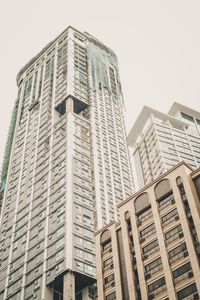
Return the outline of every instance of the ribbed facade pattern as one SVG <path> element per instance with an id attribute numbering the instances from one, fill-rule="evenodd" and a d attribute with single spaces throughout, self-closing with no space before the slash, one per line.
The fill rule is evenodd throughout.
<path id="1" fill-rule="evenodd" d="M 63 288 L 58 284 L 58 293 L 68 293 L 65 297 L 72 297 L 86 286 L 93 283 L 96 277 L 95 270 L 94 228 L 99 228 L 113 219 L 117 219 L 117 205 L 133 192 L 133 188 L 123 115 L 123 104 L 116 56 L 112 51 L 87 33 L 83 34 L 69 26 L 60 36 L 50 43 L 20 71 L 17 78 L 18 88 L 18 109 L 14 137 L 2 210 L 0 233 L 0 299 L 53 299 L 54 284 L 58 278 L 62 278 L 67 270 L 75 275 L 75 287 L 70 289 L 65 282 Z"/>

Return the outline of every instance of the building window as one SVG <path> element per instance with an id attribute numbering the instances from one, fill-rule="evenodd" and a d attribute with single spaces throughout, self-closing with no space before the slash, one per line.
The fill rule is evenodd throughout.
<path id="1" fill-rule="evenodd" d="M 152 210 L 150 205 L 149 207 L 147 207 L 142 211 L 140 211 L 137 215 L 138 222 L 144 222 L 144 221 L 152 216 Z"/>
<path id="2" fill-rule="evenodd" d="M 105 251 L 111 248 L 112 247 L 111 240 L 107 240 L 102 246 L 102 251 Z"/>
<path id="3" fill-rule="evenodd" d="M 112 273 L 112 274 L 104 278 L 104 284 L 107 285 L 109 283 L 114 281 L 114 273 Z"/>
<path id="4" fill-rule="evenodd" d="M 172 262 L 176 260 L 181 257 L 186 256 L 184 257 L 188 256 L 186 244 L 184 243 L 180 245 L 169 252 L 169 258 L 170 262 Z"/>
<path id="5" fill-rule="evenodd" d="M 187 120 L 194 123 L 194 121 L 193 117 L 189 115 L 182 112 L 181 113 L 182 117 Z"/>
<path id="6" fill-rule="evenodd" d="M 158 240 L 154 240 L 154 241 L 145 246 L 142 250 L 144 256 L 145 255 L 149 255 L 159 249 Z"/>
<path id="7" fill-rule="evenodd" d="M 158 202 L 158 204 L 159 210 L 165 209 L 164 208 L 171 204 L 174 204 L 175 200 L 174 202 L 174 197 L 172 193 L 166 195 L 165 196 L 158 200 L 157 200 Z"/>
<path id="8" fill-rule="evenodd" d="M 112 246 L 111 237 L 111 235 L 109 230 L 105 230 L 101 235 L 100 241 L 101 243 L 102 248 L 102 252 L 106 252 L 110 250 Z"/>
<path id="9" fill-rule="evenodd" d="M 155 187 L 154 192 L 155 190 L 155 195 L 158 202 L 163 201 L 161 200 L 167 197 L 171 194 L 172 194 L 172 190 L 170 186 L 169 181 L 168 179 L 164 179 L 157 183 L 157 185 Z"/>
<path id="10" fill-rule="evenodd" d="M 169 242 L 169 241 L 174 240 L 177 236 L 181 237 L 183 236 L 182 232 L 182 228 L 181 225 L 178 225 L 178 226 L 172 229 L 165 234 L 165 240 Z"/>
<path id="11" fill-rule="evenodd" d="M 110 257 L 110 258 L 104 261 L 103 263 L 103 267 L 106 268 L 111 267 L 112 264 L 113 266 L 113 257 Z"/>
<path id="12" fill-rule="evenodd" d="M 194 184 L 196 189 L 199 200 L 200 202 L 200 175 L 194 178 L 193 179 Z"/>
<path id="13" fill-rule="evenodd" d="M 161 290 L 159 289 L 163 290 L 163 289 L 166 285 L 165 277 L 163 277 L 159 279 L 149 285 L 148 286 L 148 293 L 150 294 L 157 290 Z"/>
<path id="14" fill-rule="evenodd" d="M 173 278 L 175 279 L 181 276 L 180 280 L 182 277 L 182 275 L 186 273 L 191 270 L 191 265 L 189 261 L 188 263 L 187 263 L 183 265 L 177 269 L 173 271 Z"/>
<path id="15" fill-rule="evenodd" d="M 112 293 L 108 295 L 107 295 L 105 299 L 108 300 L 116 300 L 116 293 L 114 292 Z"/>
<path id="16" fill-rule="evenodd" d="M 162 262 L 160 256 L 159 258 L 153 261 L 147 265 L 145 267 L 145 272 L 148 273 L 152 274 L 158 271 L 162 268 Z"/>
<path id="17" fill-rule="evenodd" d="M 177 292 L 177 294 L 178 300 L 182 300 L 186 298 L 191 295 L 195 296 L 193 295 L 197 295 L 196 296 L 192 298 L 194 299 L 199 299 L 197 291 L 196 284 L 194 283 L 181 290 Z"/>
<path id="18" fill-rule="evenodd" d="M 169 212 L 169 213 L 162 217 L 162 224 L 164 225 L 166 225 L 173 220 L 171 219 L 175 219 L 176 216 L 178 220 L 178 213 L 177 209 L 175 209 Z"/>
<path id="19" fill-rule="evenodd" d="M 143 239 L 153 234 L 154 232 L 155 234 L 155 225 L 153 222 L 152 224 L 141 231 L 140 232 L 140 239 Z"/>

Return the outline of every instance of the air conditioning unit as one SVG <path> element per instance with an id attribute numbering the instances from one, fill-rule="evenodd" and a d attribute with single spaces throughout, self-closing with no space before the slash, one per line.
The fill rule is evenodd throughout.
<path id="1" fill-rule="evenodd" d="M 112 248 L 111 249 L 110 247 L 109 252 L 112 252 Z"/>
<path id="2" fill-rule="evenodd" d="M 182 238 L 184 235 L 182 231 L 180 234 L 179 232 L 179 238 Z"/>
<path id="3" fill-rule="evenodd" d="M 115 286 L 115 282 L 114 280 L 111 284 L 112 288 L 113 287 Z"/>
<path id="4" fill-rule="evenodd" d="M 176 221 L 179 220 L 179 216 L 175 216 L 175 219 Z"/>
<path id="5" fill-rule="evenodd" d="M 198 300 L 199 298 L 198 292 L 197 294 L 196 292 L 193 296 L 193 298 L 194 300 Z"/>
<path id="6" fill-rule="evenodd" d="M 137 221 L 137 225 L 138 227 L 142 225 L 142 221 Z"/>
<path id="7" fill-rule="evenodd" d="M 145 280 L 147 280 L 151 278 L 151 274 L 150 273 L 146 273 L 145 276 Z"/>
<path id="8" fill-rule="evenodd" d="M 145 240 L 145 238 L 143 237 L 141 238 L 140 239 L 140 243 L 143 243 Z"/>
<path id="9" fill-rule="evenodd" d="M 150 300 L 154 299 L 154 293 L 152 293 L 148 295 L 148 300 Z"/>
<path id="10" fill-rule="evenodd" d="M 148 255 L 142 255 L 142 260 L 146 260 L 148 257 Z"/>
<path id="11" fill-rule="evenodd" d="M 132 247 L 131 252 L 133 256 L 135 255 L 135 251 Z"/>
<path id="12" fill-rule="evenodd" d="M 188 251 L 184 251 L 183 255 L 185 256 L 183 257 L 187 257 L 188 255 Z"/>
<path id="13" fill-rule="evenodd" d="M 172 199 L 171 202 L 171 204 L 175 204 L 175 199 Z"/>
<path id="14" fill-rule="evenodd" d="M 192 271 L 189 271 L 188 274 L 188 278 L 192 278 L 194 276 Z"/>
<path id="15" fill-rule="evenodd" d="M 110 266 L 110 269 L 114 269 L 112 268 L 114 267 L 112 263 Z"/>

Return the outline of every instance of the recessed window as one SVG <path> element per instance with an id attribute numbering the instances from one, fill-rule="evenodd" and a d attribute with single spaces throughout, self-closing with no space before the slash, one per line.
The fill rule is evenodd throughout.
<path id="1" fill-rule="evenodd" d="M 192 284 L 177 292 L 177 294 L 178 300 L 182 300 L 187 298 L 188 296 L 192 295 L 196 295 L 195 298 L 192 299 L 199 299 L 198 293 L 197 292 L 197 288 L 195 283 Z"/>
<path id="2" fill-rule="evenodd" d="M 116 293 L 114 292 L 106 296 L 106 300 L 116 300 Z"/>
<path id="3" fill-rule="evenodd" d="M 155 225 L 153 222 L 152 224 L 141 231 L 140 232 L 140 238 L 145 238 L 153 234 L 154 232 L 155 234 Z"/>
<path id="4" fill-rule="evenodd" d="M 159 249 L 158 240 L 154 240 L 154 241 L 150 243 L 142 249 L 143 255 L 149 255 Z"/>
<path id="5" fill-rule="evenodd" d="M 179 225 L 169 231 L 165 234 L 165 239 L 168 240 L 174 239 L 175 237 L 181 233 L 182 233 L 182 229 L 181 225 Z"/>
<path id="6" fill-rule="evenodd" d="M 102 245 L 102 250 L 105 251 L 108 249 L 110 249 L 112 247 L 111 240 L 112 239 L 108 240 L 105 242 L 106 243 Z"/>
<path id="7" fill-rule="evenodd" d="M 169 212 L 169 213 L 162 217 L 162 224 L 166 225 L 167 224 L 172 221 L 172 218 L 173 220 L 176 216 L 178 219 L 178 213 L 177 209 L 175 209 Z"/>
<path id="8" fill-rule="evenodd" d="M 159 279 L 154 282 L 148 286 L 148 292 L 151 293 L 157 290 L 166 285 L 166 282 L 164 277 L 163 277 Z"/>
<path id="9" fill-rule="evenodd" d="M 187 263 L 183 265 L 177 269 L 173 271 L 173 278 L 175 279 L 181 276 L 191 270 L 191 265 L 189 261 L 188 263 Z"/>
<path id="10" fill-rule="evenodd" d="M 162 268 L 162 263 L 161 258 L 159 258 L 153 261 L 149 264 L 145 266 L 145 271 L 146 273 L 150 273 L 152 274 L 156 272 Z"/>
<path id="11" fill-rule="evenodd" d="M 170 260 L 174 260 L 174 258 L 178 258 L 180 255 L 181 257 L 184 256 L 184 252 L 185 254 L 186 257 L 186 252 L 185 252 L 187 249 L 186 244 L 184 243 L 182 244 L 180 244 L 180 245 L 169 252 L 169 258 Z"/>
<path id="12" fill-rule="evenodd" d="M 104 284 L 107 284 L 113 281 L 114 281 L 114 273 L 112 273 L 112 274 L 104 278 Z"/>

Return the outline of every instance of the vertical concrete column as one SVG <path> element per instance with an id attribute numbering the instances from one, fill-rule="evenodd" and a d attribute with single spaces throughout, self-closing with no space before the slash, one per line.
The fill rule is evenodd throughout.
<path id="1" fill-rule="evenodd" d="M 73 83 L 74 75 L 74 33 L 72 28 L 69 28 L 68 33 L 68 38 L 67 55 L 68 59 L 67 64 L 67 95 L 74 95 L 74 81 Z"/>
<path id="2" fill-rule="evenodd" d="M 158 209 L 157 202 L 155 196 L 154 190 L 155 186 L 151 186 L 149 189 L 149 196 L 153 214 L 156 231 L 156 235 L 158 240 L 160 250 L 160 254 L 162 261 L 163 269 L 165 277 L 168 294 L 170 300 L 174 300 L 176 299 L 176 295 L 174 287 L 173 280 L 171 273 L 171 271 L 168 258 L 168 251 L 166 247 L 163 231 L 161 222 L 160 217 L 160 213 Z"/>
<path id="3" fill-rule="evenodd" d="M 85 287 L 82 291 L 82 299 L 84 300 L 88 300 L 89 299 L 88 286 L 86 289 Z"/>
<path id="4" fill-rule="evenodd" d="M 53 300 L 53 292 L 52 288 L 46 286 L 45 289 L 45 299 L 49 300 Z"/>
<path id="5" fill-rule="evenodd" d="M 197 257 L 194 246 L 193 241 L 190 230 L 189 224 L 188 224 L 182 199 L 178 188 L 176 184 L 176 178 L 181 175 L 180 174 L 180 168 L 178 173 L 174 172 L 173 175 L 173 179 L 174 179 L 171 183 L 171 184 L 174 194 L 176 200 L 177 208 L 181 222 L 181 224 L 183 231 L 188 252 L 196 284 L 199 295 L 200 293 L 200 271 Z M 191 188 L 189 180 L 186 174 L 187 170 L 184 165 L 183 167 L 182 165 L 182 175 L 183 183 L 188 201 L 190 209 L 193 219 L 195 225 L 199 225 L 199 221 L 197 216 L 197 208 L 195 204 L 195 200 L 191 192 Z M 197 234 L 199 234 L 198 229 L 196 226 Z"/>
<path id="6" fill-rule="evenodd" d="M 73 100 L 71 97 L 67 99 L 66 104 L 66 112 L 72 112 L 72 114 L 74 109 L 73 108 Z"/>
<path id="7" fill-rule="evenodd" d="M 63 280 L 63 288 L 64 300 L 75 300 L 75 276 L 71 270 L 69 271 L 64 275 Z"/>
<path id="8" fill-rule="evenodd" d="M 124 214 L 122 215 L 121 213 L 121 224 L 123 239 L 123 244 L 125 256 L 126 270 L 127 274 L 127 280 L 129 295 L 130 299 L 134 300 L 136 299 L 134 281 L 133 269 L 132 265 L 133 263 L 131 259 L 131 255 L 129 247 L 129 239 L 128 235 L 127 226 Z M 131 226 L 133 226 L 132 223 Z M 132 202 L 131 203 L 132 205 Z M 132 207 L 131 208 L 132 210 Z"/>

